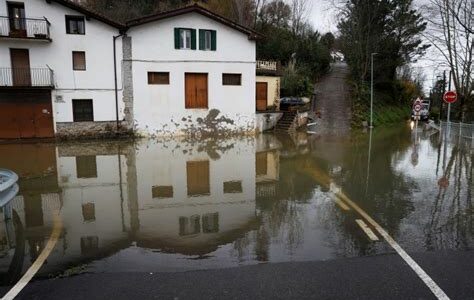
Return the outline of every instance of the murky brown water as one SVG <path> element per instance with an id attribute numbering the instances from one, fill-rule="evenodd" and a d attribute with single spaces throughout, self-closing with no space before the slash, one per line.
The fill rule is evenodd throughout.
<path id="1" fill-rule="evenodd" d="M 371 140 L 368 133 L 356 133 L 349 137 L 324 137 L 302 134 L 291 136 L 262 135 L 257 138 L 248 138 L 198 142 L 176 141 L 140 141 L 134 144 L 121 142 L 93 143 L 0 145 L 0 167 L 12 169 L 20 175 L 20 193 L 9 205 L 12 218 L 1 216 L 0 233 L 0 276 L 3 286 L 16 282 L 45 247 L 54 226 L 54 216 L 58 213 L 63 226 L 60 238 L 37 277 L 44 277 L 83 272 L 160 272 L 229 267 L 264 262 L 323 260 L 381 254 L 393 251 L 384 241 L 372 242 L 355 223 L 356 215 L 351 211 L 346 212 L 336 202 L 333 192 L 309 171 L 318 170 L 330 176 L 333 187 L 340 187 L 376 220 L 408 251 L 414 252 L 447 249 L 468 250 L 474 246 L 472 191 L 474 185 L 472 167 L 474 152 L 470 145 L 440 144 L 439 136 L 419 133 L 416 140 L 409 128 L 394 129 L 375 129 Z"/>

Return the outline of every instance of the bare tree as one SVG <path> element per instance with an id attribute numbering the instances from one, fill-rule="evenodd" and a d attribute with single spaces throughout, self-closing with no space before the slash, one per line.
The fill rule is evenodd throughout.
<path id="1" fill-rule="evenodd" d="M 302 29 L 304 29 L 305 25 L 306 22 L 312 7 L 311 6 L 310 1 L 306 0 L 292 0 L 291 2 L 292 16 L 292 21 L 291 19 L 293 33 L 297 35 L 301 33 Z"/>
<path id="2" fill-rule="evenodd" d="M 472 10 L 474 5 L 472 0 L 430 0 L 430 4 L 426 10 L 428 15 L 426 19 L 430 22 L 430 29 L 425 36 L 433 45 L 444 58 L 450 70 L 454 85 L 460 99 L 461 111 L 460 117 L 463 122 L 464 120 L 467 107 L 473 100 L 473 77 L 474 69 L 473 65 L 474 45 L 474 35 L 472 31 L 474 24 L 473 12 Z"/>

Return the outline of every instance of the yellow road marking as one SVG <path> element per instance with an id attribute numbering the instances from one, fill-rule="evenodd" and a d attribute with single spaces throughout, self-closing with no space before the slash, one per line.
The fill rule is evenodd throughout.
<path id="1" fill-rule="evenodd" d="M 11 300 L 15 298 L 24 288 L 31 280 L 34 276 L 39 270 L 50 254 L 54 248 L 60 236 L 62 228 L 62 222 L 59 216 L 55 215 L 53 223 L 53 229 L 50 237 L 45 247 L 42 251 L 38 257 L 23 276 L 1 300 Z"/>
<path id="2" fill-rule="evenodd" d="M 351 200 L 340 190 L 336 194 L 340 199 L 344 201 L 371 225 L 387 242 L 407 264 L 418 276 L 439 300 L 448 300 L 450 299 L 440 287 L 434 281 L 401 247 L 384 229 L 361 208 Z M 331 182 L 331 178 L 320 169 L 312 168 L 306 165 L 303 169 L 316 180 L 320 184 L 330 189 Z"/>
<path id="3" fill-rule="evenodd" d="M 343 210 L 346 211 L 350 211 L 350 207 L 348 206 L 342 201 L 338 198 L 336 198 L 335 201 L 338 206 Z"/>
<path id="4" fill-rule="evenodd" d="M 360 227 L 372 241 L 378 241 L 379 239 L 375 234 L 367 225 L 363 220 L 359 219 L 357 219 L 356 222 Z"/>

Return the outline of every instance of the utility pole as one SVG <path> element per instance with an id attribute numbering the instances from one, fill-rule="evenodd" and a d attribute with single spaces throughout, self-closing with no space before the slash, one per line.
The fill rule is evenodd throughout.
<path id="1" fill-rule="evenodd" d="M 371 92 L 370 115 L 370 124 L 369 128 L 373 128 L 373 106 L 374 94 L 373 90 L 374 84 L 374 56 L 378 54 L 379 53 L 371 53 Z"/>

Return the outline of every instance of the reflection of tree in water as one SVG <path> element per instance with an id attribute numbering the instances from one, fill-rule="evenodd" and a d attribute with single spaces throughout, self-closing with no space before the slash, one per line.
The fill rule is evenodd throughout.
<path id="1" fill-rule="evenodd" d="M 426 232 L 426 247 L 431 250 L 452 247 L 459 249 L 469 249 L 474 243 L 474 227 L 473 219 L 474 213 L 472 203 L 473 173 L 473 161 L 474 155 L 467 148 L 456 145 L 451 148 L 450 153 L 443 153 L 450 156 L 448 161 L 438 182 L 438 192 L 434 201 L 431 211 L 430 221 L 427 225 Z M 437 160 L 439 165 L 441 160 Z"/>
<path id="2" fill-rule="evenodd" d="M 370 166 L 368 166 L 369 136 L 365 135 L 354 136 L 345 154 L 342 163 L 342 176 L 333 179 L 342 187 L 344 192 L 370 215 L 374 217 L 390 234 L 395 235 L 399 230 L 400 223 L 414 208 L 411 198 L 411 191 L 415 188 L 415 183 L 402 173 L 395 170 L 396 162 L 401 159 L 408 150 L 411 144 L 409 130 L 394 129 L 374 130 L 372 144 Z M 351 250 L 363 255 L 375 253 L 376 246 L 363 236 L 354 219 L 360 217 L 352 213 L 344 213 L 342 218 L 334 218 L 329 222 L 333 222 L 332 229 L 341 234 L 342 238 L 332 242 L 344 244 L 333 248 Z"/>
<path id="3" fill-rule="evenodd" d="M 288 158 L 282 158 L 280 162 L 280 178 L 277 183 L 276 195 L 273 197 L 257 197 L 257 206 L 263 221 L 261 226 L 256 235 L 256 246 L 255 250 L 258 261 L 267 261 L 269 257 L 268 249 L 272 239 L 277 239 L 286 246 L 287 250 L 291 253 L 303 243 L 303 224 L 305 212 L 307 208 L 301 204 L 306 204 L 312 199 L 313 193 L 317 186 L 313 179 L 308 176 L 297 168 L 294 167 L 302 163 L 311 158 L 308 155 Z"/>

